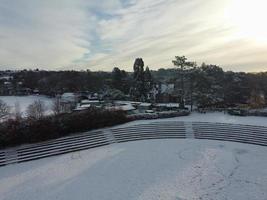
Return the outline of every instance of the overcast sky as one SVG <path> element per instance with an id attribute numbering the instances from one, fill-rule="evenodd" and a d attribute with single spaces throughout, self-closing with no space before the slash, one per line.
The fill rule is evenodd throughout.
<path id="1" fill-rule="evenodd" d="M 193 61 L 202 62 L 220 65 L 226 70 L 230 69 L 236 71 L 267 71 L 267 32 L 266 23 L 267 15 L 264 9 L 267 5 L 264 0 L 123 0 L 0 0 L 0 63 L 1 69 L 11 68 L 16 69 L 29 68 L 56 69 L 76 69 L 105 70 L 109 71 L 116 66 L 127 70 L 131 70 L 135 58 L 142 57 L 147 65 L 154 70 L 163 67 L 173 67 L 171 62 L 175 55 L 184 55 Z"/>

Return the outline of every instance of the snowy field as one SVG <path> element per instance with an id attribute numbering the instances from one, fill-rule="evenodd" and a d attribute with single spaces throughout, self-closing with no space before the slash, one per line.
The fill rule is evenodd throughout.
<path id="1" fill-rule="evenodd" d="M 236 116 L 230 115 L 226 113 L 220 112 L 209 112 L 205 114 L 197 113 L 198 112 L 194 112 L 189 115 L 190 116 L 186 116 L 171 118 L 162 119 L 148 120 L 140 120 L 117 126 L 118 127 L 124 127 L 131 126 L 137 124 L 145 124 L 154 122 L 165 121 L 177 121 L 198 122 L 207 122 L 224 123 L 237 124 L 250 125 L 263 126 L 267 126 L 267 117 L 253 116 L 245 116 L 247 117 L 241 116 Z"/>
<path id="2" fill-rule="evenodd" d="M 11 107 L 11 112 L 13 111 L 16 103 L 19 103 L 20 107 L 22 113 L 25 114 L 25 112 L 28 106 L 34 102 L 35 100 L 39 100 L 43 101 L 46 107 L 46 112 L 47 114 L 51 113 L 51 108 L 53 100 L 53 98 L 50 98 L 46 96 L 38 95 L 31 95 L 29 96 L 0 96 L 0 99 L 4 101 L 7 105 Z"/>
<path id="3" fill-rule="evenodd" d="M 0 200 L 71 200 L 75 199 L 80 200 L 127 200 L 204 200 L 267 200 L 267 147 L 230 142 L 190 139 L 164 139 L 160 140 L 152 140 L 118 143 L 93 149 L 17 164 L 0 167 Z M 189 116 L 165 119 L 133 121 L 116 127 L 131 126 L 135 124 L 141 124 L 159 121 L 181 121 L 212 122 L 267 126 L 267 117 L 240 117 L 216 112 L 204 114 L 193 113 Z"/>
<path id="4" fill-rule="evenodd" d="M 99 148 L 24 163 L 11 165 L 0 168 L 0 200 L 71 200 L 75 199 L 80 200 L 164 200 L 192 200 L 201 199 L 209 200 L 213 199 L 220 200 L 267 200 L 267 148 L 259 146 L 236 143 L 186 139 L 188 140 L 151 140 L 116 144 Z"/>

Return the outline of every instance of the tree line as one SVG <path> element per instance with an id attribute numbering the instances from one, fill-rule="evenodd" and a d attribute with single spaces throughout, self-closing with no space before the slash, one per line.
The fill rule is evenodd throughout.
<path id="1" fill-rule="evenodd" d="M 181 105 L 188 104 L 193 104 L 204 107 L 207 106 L 229 106 L 237 104 L 249 104 L 253 107 L 265 106 L 265 98 L 267 95 L 267 72 L 257 73 L 252 73 L 225 71 L 219 66 L 211 64 L 204 64 L 198 65 L 194 62 L 190 61 L 184 56 L 177 56 L 173 61 L 173 67 L 166 69 L 162 68 L 157 70 L 150 70 L 148 66 L 146 68 L 142 58 L 137 58 L 134 63 L 132 72 L 128 72 L 117 67 L 110 72 L 101 72 L 103 71 L 94 72 L 89 70 L 83 71 L 57 71 L 27 70 L 19 71 L 12 73 L 13 78 L 12 83 L 22 82 L 24 88 L 38 89 L 39 93 L 52 96 L 66 92 L 71 92 L 86 91 L 102 93 L 108 98 L 113 99 L 129 99 L 143 101 L 151 101 L 149 92 L 160 83 L 174 83 L 176 89 L 174 93 L 179 96 Z M 4 84 L 1 79 L 0 84 Z"/>
<path id="2" fill-rule="evenodd" d="M 177 78 L 181 93 L 181 98 L 193 104 L 203 107 L 217 106 L 218 107 L 225 107 L 234 106 L 242 104 L 246 104 L 253 108 L 265 107 L 265 98 L 267 94 L 267 72 L 257 73 L 234 72 L 230 71 L 225 71 L 220 67 L 216 65 L 202 63 L 199 67 L 195 62 L 189 61 L 183 56 L 176 56 L 172 63 L 177 67 Z M 180 101 L 183 105 L 183 100 Z"/>

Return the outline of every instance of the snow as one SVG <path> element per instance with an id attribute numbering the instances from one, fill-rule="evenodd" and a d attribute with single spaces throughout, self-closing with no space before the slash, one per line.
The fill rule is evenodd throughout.
<path id="1" fill-rule="evenodd" d="M 179 107 L 179 103 L 159 103 L 154 106 L 159 107 L 175 108 L 178 108 Z"/>
<path id="2" fill-rule="evenodd" d="M 119 110 L 128 111 L 135 110 L 137 109 L 130 104 L 126 104 L 124 105 L 117 106 Z"/>
<path id="3" fill-rule="evenodd" d="M 117 104 L 130 104 L 128 103 L 133 104 L 138 104 L 138 105 L 143 102 L 132 101 L 118 100 L 114 102 Z"/>
<path id="4" fill-rule="evenodd" d="M 2 76 L 1 75 L 0 80 L 12 80 L 13 78 L 13 76 Z"/>
<path id="5" fill-rule="evenodd" d="M 199 113 L 192 113 L 191 115 L 179 118 L 180 119 L 183 121 L 190 121 L 207 122 L 226 123 L 237 124 L 250 125 L 267 126 L 267 119 L 266 117 L 250 116 L 236 116 L 230 115 L 226 113 L 220 112 L 212 112 L 210 113 L 203 114 Z"/>
<path id="6" fill-rule="evenodd" d="M 195 112 L 194 112 L 187 116 L 183 116 L 171 118 L 158 119 L 146 120 L 141 120 L 133 121 L 129 123 L 117 126 L 118 127 L 125 127 L 134 125 L 145 124 L 156 122 L 165 121 L 176 121 L 195 122 L 203 122 L 224 123 L 237 124 L 250 125 L 263 126 L 267 126 L 267 117 L 253 116 L 236 116 L 230 115 L 226 113 L 220 112 L 210 112 L 203 114 Z"/>
<path id="7" fill-rule="evenodd" d="M 38 95 L 32 95 L 28 96 L 0 96 L 0 99 L 4 101 L 7 105 L 11 107 L 11 112 L 14 110 L 15 104 L 16 103 L 18 102 L 20 106 L 21 112 L 23 112 L 23 114 L 25 114 L 27 107 L 35 101 L 37 100 L 41 100 L 45 104 L 47 112 L 46 110 L 46 112 L 47 114 L 51 112 L 52 105 L 53 99 L 46 96 Z"/>
<path id="8" fill-rule="evenodd" d="M 135 110 L 137 109 L 133 106 L 132 105 L 131 103 L 122 103 L 124 104 L 120 103 L 116 103 L 115 105 L 111 106 L 105 106 L 105 109 L 110 110 L 115 110 L 130 111 Z"/>
<path id="9" fill-rule="evenodd" d="M 88 104 L 95 103 L 93 104 L 100 103 L 102 102 L 98 100 L 92 100 L 84 99 L 86 100 L 81 100 L 81 104 Z"/>
<path id="10" fill-rule="evenodd" d="M 71 97 L 72 98 L 73 97 L 74 99 L 75 95 L 74 93 L 63 93 L 62 96 L 62 98 L 67 98 Z"/>
<path id="11" fill-rule="evenodd" d="M 148 107 L 152 105 L 151 103 L 147 103 L 143 102 L 144 103 L 140 103 L 139 106 L 146 107 Z"/>
<path id="12" fill-rule="evenodd" d="M 76 98 L 74 93 L 64 93 L 61 95 L 61 99 L 62 101 L 71 102 L 75 102 L 75 98 Z"/>
<path id="13" fill-rule="evenodd" d="M 267 147 L 230 142 L 190 139 L 163 139 L 161 140 L 150 140 L 121 143 L 116 143 L 106 146 L 28 162 L 5 166 L 0 168 L 0 200 L 43 200 L 47 199 L 70 200 L 74 199 L 81 200 L 85 199 L 120 200 L 130 199 L 139 200 L 183 200 L 210 199 L 223 200 L 227 199 L 236 200 L 267 200 Z M 233 116 L 219 112 L 203 114 L 193 113 L 188 116 L 165 119 L 134 121 L 117 127 L 129 126 L 158 121 L 212 122 L 267 126 L 267 117 L 249 117 Z"/>
<path id="14" fill-rule="evenodd" d="M 60 200 L 87 199 L 116 200 L 134 199 L 139 200 L 178 200 L 211 199 L 222 200 L 226 199 L 237 200 L 260 200 L 267 199 L 267 148 L 254 145 L 226 142 L 199 140 L 176 140 L 154 140 L 140 141 L 116 144 L 84 151 L 18 164 L 10 165 L 0 168 L 0 199 L 11 200 L 52 200 L 56 199 Z"/>
<path id="15" fill-rule="evenodd" d="M 90 108 L 91 106 L 91 104 L 84 104 L 79 106 L 81 108 Z"/>

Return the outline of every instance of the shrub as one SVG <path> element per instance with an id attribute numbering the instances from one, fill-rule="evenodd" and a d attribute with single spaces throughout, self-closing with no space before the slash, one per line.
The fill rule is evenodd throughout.
<path id="1" fill-rule="evenodd" d="M 34 102 L 27 107 L 27 117 L 30 119 L 40 119 L 44 117 L 45 111 L 45 105 L 43 101 L 39 100 L 35 100 Z"/>
<path id="2" fill-rule="evenodd" d="M 63 136 L 68 134 L 86 131 L 88 131 L 92 129 L 101 128 L 118 124 L 124 123 L 130 120 L 126 116 L 122 111 L 110 111 L 92 108 L 88 110 L 78 112 L 61 114 L 50 116 L 45 117 L 38 119 L 29 118 L 20 120 L 14 119 L 9 120 L 0 124 L 0 146 L 1 148 L 25 143 L 29 143 L 42 141 Z"/>
<path id="3" fill-rule="evenodd" d="M 4 101 L 0 100 L 0 118 L 1 118 L 8 115 L 10 112 L 10 108 Z"/>

